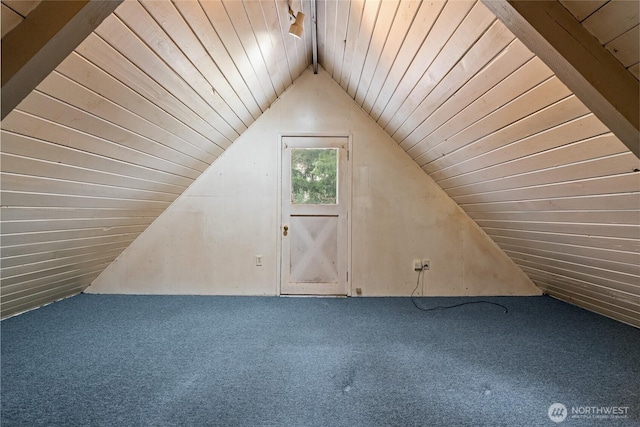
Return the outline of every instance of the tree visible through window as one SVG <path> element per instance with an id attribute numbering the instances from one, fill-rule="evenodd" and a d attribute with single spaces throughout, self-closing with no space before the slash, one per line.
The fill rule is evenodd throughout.
<path id="1" fill-rule="evenodd" d="M 294 204 L 336 204 L 337 196 L 337 177 L 338 149 L 292 149 L 291 154 L 291 177 L 292 181 L 291 202 Z"/>

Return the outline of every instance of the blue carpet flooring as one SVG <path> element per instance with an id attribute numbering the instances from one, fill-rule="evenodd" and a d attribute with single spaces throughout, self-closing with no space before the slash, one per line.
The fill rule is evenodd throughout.
<path id="1" fill-rule="evenodd" d="M 488 299 L 508 306 L 508 315 L 498 306 L 479 304 L 426 313 L 416 309 L 408 298 L 308 298 L 80 295 L 1 322 L 1 426 L 537 426 L 640 426 L 640 330 L 547 297 L 505 297 Z M 423 306 L 464 302 L 473 298 L 430 298 L 417 300 Z M 557 425 L 548 415 L 549 406 L 561 402 L 567 410 L 554 413 L 558 422 L 562 414 L 567 418 Z"/>

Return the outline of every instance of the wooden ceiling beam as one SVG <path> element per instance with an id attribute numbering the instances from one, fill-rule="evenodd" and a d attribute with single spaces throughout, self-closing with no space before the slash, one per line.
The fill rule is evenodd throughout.
<path id="1" fill-rule="evenodd" d="M 17 26 L 2 38 L 1 60 L 2 86 L 1 115 L 2 120 L 104 20 L 123 0 L 75 0 L 73 1 L 43 1 Z"/>
<path id="2" fill-rule="evenodd" d="M 485 5 L 534 53 L 544 61 L 560 79 L 636 156 L 640 158 L 639 105 L 640 84 L 637 79 L 616 60 L 558 1 L 526 1 L 482 0 Z"/>

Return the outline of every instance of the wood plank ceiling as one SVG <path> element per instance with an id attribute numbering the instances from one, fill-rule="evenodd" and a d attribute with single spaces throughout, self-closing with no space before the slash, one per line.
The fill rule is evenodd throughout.
<path id="1" fill-rule="evenodd" d="M 639 80 L 640 78 L 640 46 L 640 34 L 639 17 L 640 1 L 615 1 L 598 0 L 590 1 L 560 0 L 560 2 L 610 53 Z"/>
<path id="2" fill-rule="evenodd" d="M 125 1 L 2 122 L 2 316 L 12 314 L 83 290 L 111 262 L 249 126 L 284 92 L 311 61 L 310 36 L 296 42 L 289 34 L 286 1 L 135 2 Z M 310 17 L 309 2 L 292 4 L 297 11 L 302 8 Z"/>
<path id="3" fill-rule="evenodd" d="M 640 327 L 640 161 L 480 2 L 466 1 L 318 0 L 319 63 L 347 93 L 459 204 L 546 293 Z M 312 60 L 309 30 L 298 42 L 288 35 L 287 4 L 285 0 L 140 2 L 127 0 L 2 122 L 2 313 L 3 317 L 81 291 L 209 165 L 289 87 Z M 311 16 L 309 2 L 296 0 L 292 7 Z"/>
<path id="4" fill-rule="evenodd" d="M 41 0 L 2 0 L 1 5 L 1 22 L 0 24 L 2 37 L 14 28 L 25 19 L 26 16 L 37 7 Z"/>

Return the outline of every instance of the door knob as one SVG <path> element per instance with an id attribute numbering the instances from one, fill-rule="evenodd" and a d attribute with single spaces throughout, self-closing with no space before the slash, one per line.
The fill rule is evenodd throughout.
<path id="1" fill-rule="evenodd" d="M 286 236 L 287 236 L 289 227 L 286 224 L 283 228 L 284 232 L 283 230 L 283 235 Z"/>

